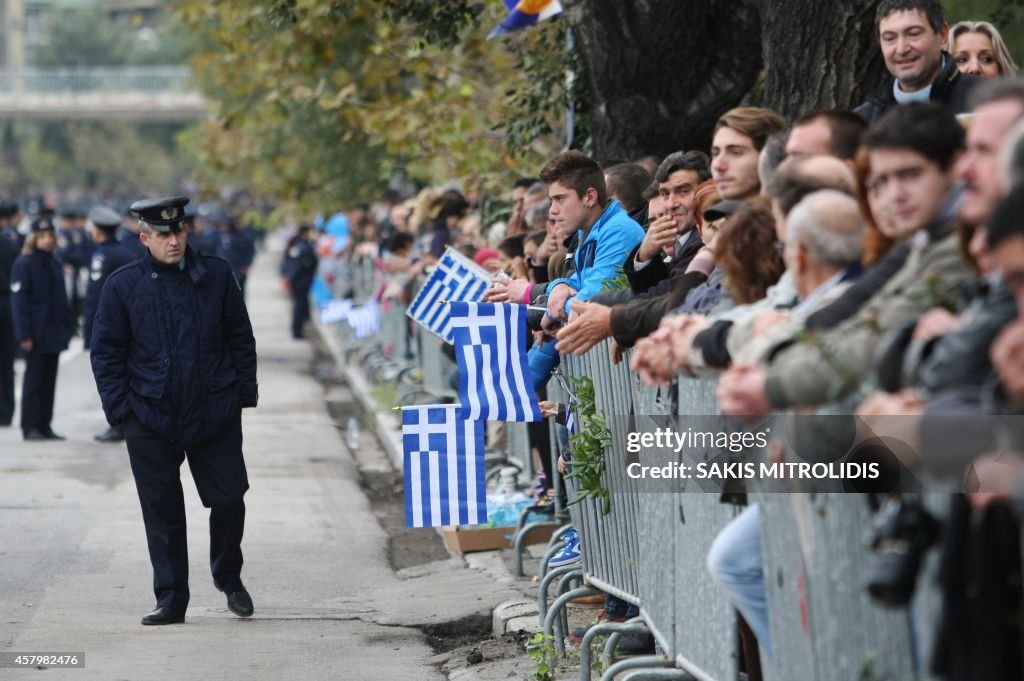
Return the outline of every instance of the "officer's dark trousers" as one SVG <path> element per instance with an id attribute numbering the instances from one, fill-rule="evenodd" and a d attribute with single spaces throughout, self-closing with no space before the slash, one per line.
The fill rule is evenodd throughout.
<path id="1" fill-rule="evenodd" d="M 14 363 L 16 352 L 16 340 L 14 334 L 10 303 L 10 296 L 6 294 L 0 294 L 0 426 L 7 426 L 11 424 L 15 407 L 15 396 Z"/>
<path id="2" fill-rule="evenodd" d="M 293 338 L 298 339 L 304 337 L 304 325 L 310 318 L 310 310 L 309 297 L 310 285 L 309 285 L 292 290 L 292 323 L 291 330 Z"/>
<path id="3" fill-rule="evenodd" d="M 242 587 L 240 576 L 243 560 L 240 546 L 243 534 L 245 511 L 243 496 L 248 488 L 247 475 L 242 453 L 241 415 L 237 420 L 213 439 L 198 445 L 178 447 L 131 419 L 124 426 L 129 457 L 141 504 L 150 557 L 154 572 L 154 591 L 158 605 L 184 609 L 189 599 L 185 505 L 180 478 L 180 464 L 187 458 L 202 503 L 210 512 L 210 551 L 211 569 L 215 583 L 228 593 Z"/>
<path id="4" fill-rule="evenodd" d="M 21 421 L 22 432 L 26 434 L 35 429 L 45 433 L 49 432 L 52 419 L 56 381 L 59 363 L 59 353 L 47 353 L 32 351 L 27 354 L 23 381 Z"/>

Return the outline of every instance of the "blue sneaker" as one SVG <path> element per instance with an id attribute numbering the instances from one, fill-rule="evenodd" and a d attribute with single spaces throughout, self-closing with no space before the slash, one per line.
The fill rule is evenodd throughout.
<path id="1" fill-rule="evenodd" d="M 581 560 L 580 543 L 580 538 L 578 533 L 575 529 L 571 529 L 561 538 L 564 544 L 564 548 L 548 560 L 548 568 L 555 568 L 575 564 Z"/>

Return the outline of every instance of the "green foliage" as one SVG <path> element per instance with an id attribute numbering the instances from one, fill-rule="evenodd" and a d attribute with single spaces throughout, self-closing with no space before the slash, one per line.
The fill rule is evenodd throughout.
<path id="1" fill-rule="evenodd" d="M 545 635 L 542 629 L 538 628 L 534 635 L 526 644 L 526 653 L 535 663 L 533 678 L 539 681 L 552 681 L 556 667 L 555 660 L 554 637 L 550 635 Z"/>
<path id="2" fill-rule="evenodd" d="M 423 44 L 435 44 L 447 49 L 452 49 L 458 44 L 461 33 L 478 25 L 484 9 L 481 3 L 472 3 L 467 0 L 447 0 L 443 2 L 435 2 L 428 0 L 384 0 L 384 14 L 387 19 L 394 22 L 409 22 L 415 29 Z"/>
<path id="3" fill-rule="evenodd" d="M 551 127 L 534 129 L 522 145 L 502 128 L 503 121 L 518 115 L 518 109 L 506 110 L 506 91 L 524 92 L 534 75 L 518 70 L 513 56 L 497 41 L 486 41 L 487 31 L 505 15 L 502 5 L 464 0 L 442 3 L 425 0 L 369 0 L 363 4 L 321 0 L 277 0 L 263 4 L 234 0 L 211 3 L 200 0 L 177 0 L 176 14 L 196 40 L 191 60 L 201 88 L 212 105 L 214 119 L 186 139 L 201 166 L 208 169 L 201 179 L 207 185 L 231 181 L 309 208 L 374 196 L 395 172 L 422 182 L 438 183 L 457 178 L 471 178 L 476 190 L 504 189 L 511 176 L 532 174 L 559 146 L 553 135 L 544 136 Z"/>
<path id="4" fill-rule="evenodd" d="M 0 174 L 0 193 L 12 193 L 25 191 L 81 189 L 106 193 L 127 194 L 172 190 L 183 173 L 183 160 L 175 154 L 173 146 L 174 134 L 180 126 L 142 126 L 124 122 L 70 122 L 66 123 L 17 123 L 9 129 L 10 141 L 6 144 L 7 168 L 15 172 Z"/>
<path id="5" fill-rule="evenodd" d="M 604 485 L 604 474 L 607 450 L 612 444 L 611 432 L 604 415 L 596 409 L 593 379 L 587 376 L 572 377 L 572 390 L 575 396 L 573 407 L 576 421 L 580 427 L 580 432 L 570 436 L 571 462 L 571 471 L 566 475 L 577 482 L 579 493 L 569 504 L 575 504 L 587 499 L 593 499 L 601 504 L 602 513 L 606 514 L 610 512 L 610 492 Z"/>
<path id="6" fill-rule="evenodd" d="M 622 290 L 629 289 L 631 285 L 622 265 L 616 266 L 617 275 L 609 279 L 602 280 L 601 285 L 601 291 L 616 290 Z"/>
<path id="7" fill-rule="evenodd" d="M 505 117 L 497 127 L 508 135 L 507 143 L 511 152 L 529 149 L 540 140 L 553 135 L 559 140 L 566 139 L 565 120 L 569 107 L 585 100 L 585 81 L 579 76 L 584 72 L 577 51 L 568 49 L 568 25 L 563 20 L 551 20 L 529 30 L 506 35 L 502 39 L 516 56 L 515 70 L 527 76 L 505 91 L 507 108 Z M 577 112 L 574 135 L 576 140 L 574 146 L 578 148 L 587 138 L 585 119 Z M 545 148 L 545 153 L 550 155 L 558 150 Z"/>
<path id="8" fill-rule="evenodd" d="M 58 7 L 45 14 L 43 20 L 43 42 L 34 48 L 28 56 L 29 63 L 41 68 L 179 64 L 184 61 L 184 35 L 173 21 L 163 21 L 158 31 L 141 31 L 128 19 L 113 20 L 107 10 L 98 4 L 90 6 Z"/>
<path id="9" fill-rule="evenodd" d="M 965 20 L 989 20 L 998 28 L 1018 66 L 1024 59 L 1024 0 L 945 0 L 943 4 L 947 20 L 950 25 Z"/>

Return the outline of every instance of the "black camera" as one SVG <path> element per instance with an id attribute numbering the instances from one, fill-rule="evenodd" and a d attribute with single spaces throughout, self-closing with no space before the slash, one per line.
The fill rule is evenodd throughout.
<path id="1" fill-rule="evenodd" d="M 905 607 L 912 598 L 924 555 L 939 537 L 939 522 L 927 512 L 916 498 L 889 499 L 876 514 L 866 538 L 874 554 L 869 565 L 866 587 L 871 598 L 879 605 L 890 608 Z"/>
<path id="2" fill-rule="evenodd" d="M 527 326 L 529 330 L 533 332 L 542 330 L 541 324 L 545 313 L 544 309 L 547 303 L 547 295 L 541 295 L 532 301 L 530 308 L 527 313 Z"/>

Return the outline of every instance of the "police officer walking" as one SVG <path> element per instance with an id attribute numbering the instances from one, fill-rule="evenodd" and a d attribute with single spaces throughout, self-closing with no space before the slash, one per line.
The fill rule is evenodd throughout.
<path id="1" fill-rule="evenodd" d="M 11 304 L 10 286 L 14 263 L 20 253 L 20 239 L 14 228 L 5 224 L 0 224 L 0 427 L 11 426 L 15 407 L 14 364 L 17 348 Z M 17 204 L 0 201 L 0 220 L 8 221 L 14 218 L 18 212 Z"/>
<path id="2" fill-rule="evenodd" d="M 117 240 L 116 235 L 121 223 L 121 219 L 118 213 L 104 206 L 97 206 L 89 211 L 88 219 L 92 226 L 91 235 L 96 246 L 91 259 L 88 284 L 84 300 L 82 325 L 84 345 L 86 349 L 90 348 L 93 323 L 103 286 L 109 276 L 119 268 L 130 263 L 135 259 Z M 95 436 L 95 440 L 102 442 L 116 442 L 124 439 L 120 425 L 110 425 L 106 431 Z"/>
<path id="3" fill-rule="evenodd" d="M 210 509 L 210 555 L 214 586 L 227 594 L 227 606 L 236 616 L 252 616 L 253 604 L 240 576 L 243 560 L 241 548 L 245 513 L 243 495 L 249 487 L 242 450 L 241 409 L 257 404 L 256 350 L 250 320 L 237 282 L 225 260 L 200 254 L 189 247 L 182 223 L 187 197 L 140 200 L 130 207 L 140 218 L 141 238 L 148 251 L 142 258 L 112 274 L 104 285 L 92 331 L 92 367 L 108 423 L 122 426 L 141 505 L 154 577 L 156 609 L 142 618 L 142 625 L 183 623 L 189 598 L 185 505 L 179 474 L 180 464 L 187 458 L 203 505 Z"/>
<path id="4" fill-rule="evenodd" d="M 66 439 L 52 431 L 51 425 L 60 352 L 67 348 L 73 332 L 73 322 L 65 288 L 61 264 L 55 259 L 56 239 L 54 225 L 49 220 L 40 220 L 32 225 L 32 232 L 24 243 L 23 254 L 14 263 L 10 285 L 16 338 L 25 353 L 26 362 L 23 383 L 21 414 L 21 425 L 25 441 L 58 440 Z"/>
<path id="5" fill-rule="evenodd" d="M 318 260 L 314 246 L 311 241 L 312 229 L 309 225 L 301 225 L 296 236 L 291 239 L 286 250 L 286 258 L 282 267 L 282 273 L 288 282 L 292 300 L 292 319 L 291 332 L 294 339 L 304 338 L 304 325 L 310 318 L 309 293 L 317 270 Z"/>

